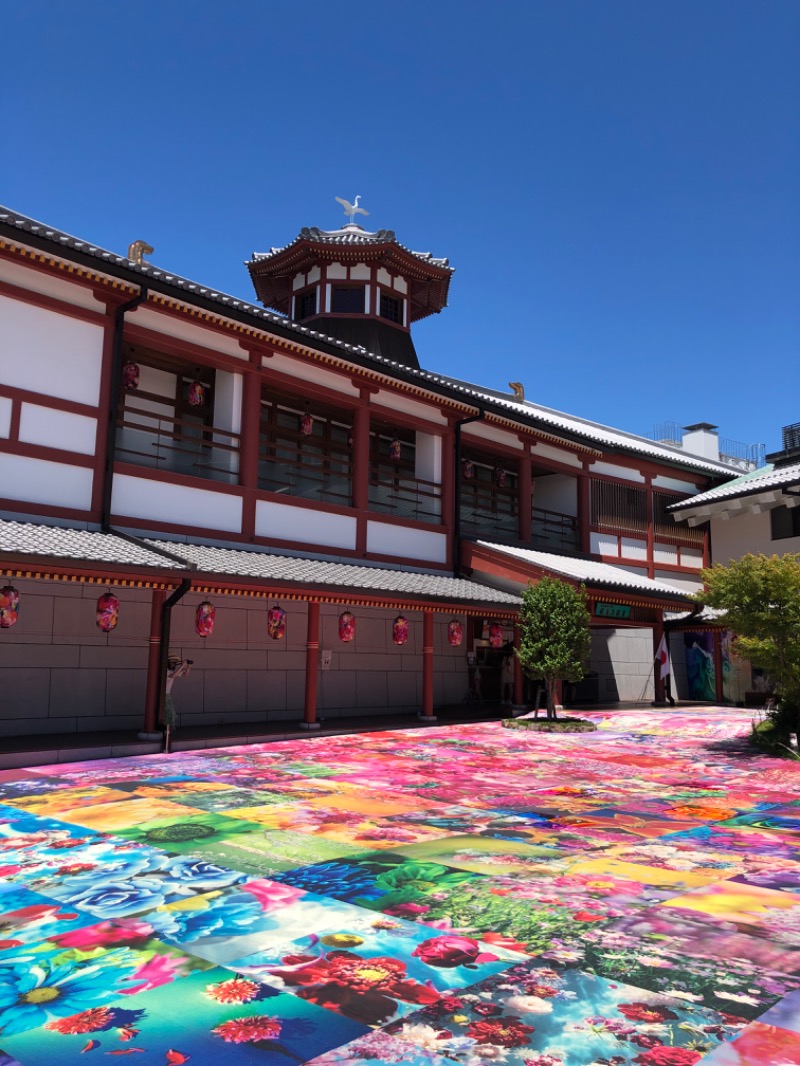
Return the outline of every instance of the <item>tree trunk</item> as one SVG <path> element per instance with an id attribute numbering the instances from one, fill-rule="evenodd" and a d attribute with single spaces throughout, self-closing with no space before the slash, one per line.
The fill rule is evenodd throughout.
<path id="1" fill-rule="evenodd" d="M 547 715 L 547 720 L 557 720 L 555 697 L 557 679 L 549 677 L 545 679 L 546 683 Z"/>

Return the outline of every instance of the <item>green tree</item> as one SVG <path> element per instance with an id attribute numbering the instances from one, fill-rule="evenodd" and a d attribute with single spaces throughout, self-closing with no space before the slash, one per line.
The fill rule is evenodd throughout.
<path id="1" fill-rule="evenodd" d="M 698 594 L 698 599 L 708 606 L 725 612 L 725 624 L 735 635 L 735 645 L 739 654 L 769 675 L 782 702 L 791 711 L 797 726 L 800 707 L 800 555 L 767 556 L 750 554 L 725 566 L 718 564 L 704 570 L 702 575 L 708 590 Z"/>
<path id="2" fill-rule="evenodd" d="M 577 682 L 582 679 L 588 662 L 590 649 L 589 613 L 587 609 L 584 587 L 576 588 L 560 580 L 544 577 L 535 585 L 529 584 L 523 595 L 520 628 L 520 646 L 517 652 L 523 671 L 530 677 L 543 678 L 546 686 L 548 719 L 556 719 L 555 700 L 556 685 L 558 681 Z"/>

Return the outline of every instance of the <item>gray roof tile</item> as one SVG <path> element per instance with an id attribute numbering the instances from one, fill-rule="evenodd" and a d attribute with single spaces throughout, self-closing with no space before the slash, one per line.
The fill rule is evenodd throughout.
<path id="1" fill-rule="evenodd" d="M 0 521 L 0 552 L 66 559 L 84 562 L 176 569 L 180 569 L 180 565 L 148 549 L 144 544 L 138 545 L 116 535 L 85 530 L 11 521 Z"/>
<path id="2" fill-rule="evenodd" d="M 668 509 L 673 512 L 692 509 L 701 505 L 733 500 L 748 496 L 752 496 L 778 488 L 800 485 L 800 462 L 776 468 L 770 465 L 736 478 L 722 485 L 679 502 Z"/>

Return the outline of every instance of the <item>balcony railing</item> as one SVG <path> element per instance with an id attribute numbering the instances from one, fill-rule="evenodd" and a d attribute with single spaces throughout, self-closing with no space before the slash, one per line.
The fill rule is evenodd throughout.
<path id="1" fill-rule="evenodd" d="M 562 551 L 578 551 L 579 545 L 578 522 L 576 517 L 540 508 L 533 507 L 532 512 L 532 544 L 534 548 L 547 550 Z"/>
<path id="2" fill-rule="evenodd" d="M 229 431 L 207 426 L 199 420 L 186 419 L 182 421 L 166 416 L 139 410 L 128 405 L 118 423 L 115 457 L 118 461 L 180 474 L 234 484 L 238 483 L 240 435 Z"/>
<path id="3" fill-rule="evenodd" d="M 337 452 L 326 454 L 321 449 L 316 449 L 308 442 L 301 446 L 292 441 L 282 440 L 270 440 L 262 435 L 259 440 L 258 487 L 263 490 L 309 499 L 314 499 L 349 507 L 352 501 L 352 465 L 349 455 Z"/>
<path id="4" fill-rule="evenodd" d="M 463 480 L 461 490 L 461 530 L 465 535 L 494 540 L 508 541 L 517 539 L 519 535 L 518 494 L 516 486 L 501 486 L 477 480 L 470 482 Z"/>
<path id="5" fill-rule="evenodd" d="M 441 521 L 441 486 L 429 481 L 409 476 L 404 472 L 398 472 L 388 465 L 380 465 L 371 467 L 368 492 L 368 507 L 372 511 L 438 525 Z"/>

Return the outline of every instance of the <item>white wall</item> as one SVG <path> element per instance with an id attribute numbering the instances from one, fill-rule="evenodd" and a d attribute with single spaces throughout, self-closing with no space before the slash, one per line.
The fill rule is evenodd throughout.
<path id="1" fill-rule="evenodd" d="M 319 545 L 334 548 L 355 550 L 356 544 L 357 521 L 354 517 L 261 500 L 256 502 L 255 528 L 256 536 L 298 543 Z"/>
<path id="2" fill-rule="evenodd" d="M 593 627 L 591 631 L 592 644 L 590 670 L 598 674 L 598 694 L 600 704 L 615 701 L 651 701 L 654 697 L 653 677 L 652 670 L 654 657 L 652 629 Z"/>
<path id="3" fill-rule="evenodd" d="M 712 562 L 726 564 L 749 553 L 782 554 L 800 552 L 800 538 L 790 538 L 773 541 L 771 537 L 771 521 L 769 513 L 754 514 L 748 511 L 740 515 L 724 520 L 718 517 L 712 517 L 710 525 L 711 533 Z"/>
<path id="4" fill-rule="evenodd" d="M 534 480 L 533 507 L 549 510 L 576 517 L 578 512 L 578 484 L 576 478 L 561 474 L 552 474 L 548 475 L 537 475 Z"/>
<path id="5" fill-rule="evenodd" d="M 367 549 L 369 553 L 394 556 L 399 559 L 411 559 L 436 563 L 445 563 L 447 556 L 447 535 L 369 520 L 367 526 Z"/>
<path id="6" fill-rule="evenodd" d="M 0 452 L 0 492 L 6 499 L 78 510 L 89 510 L 91 505 L 93 469 Z"/>
<path id="7" fill-rule="evenodd" d="M 152 480 L 145 475 L 141 477 L 115 474 L 113 481 L 111 511 L 121 518 L 133 518 L 173 524 L 190 529 L 196 527 L 240 533 L 242 518 L 242 499 L 236 495 Z"/>

